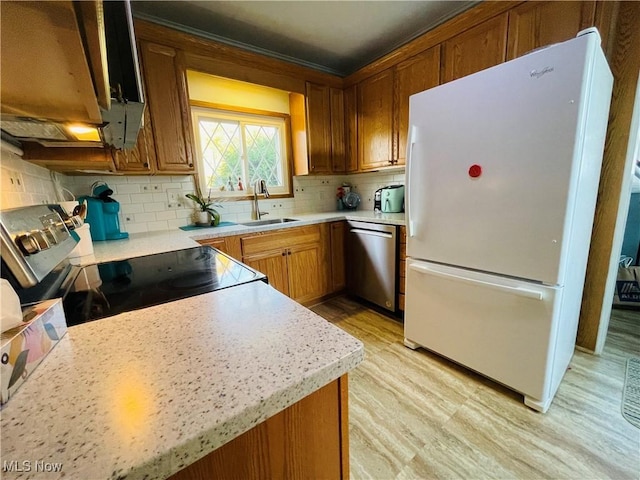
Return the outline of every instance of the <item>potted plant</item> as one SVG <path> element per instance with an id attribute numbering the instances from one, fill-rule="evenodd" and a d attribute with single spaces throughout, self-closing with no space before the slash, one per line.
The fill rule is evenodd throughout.
<path id="1" fill-rule="evenodd" d="M 211 201 L 210 192 L 206 199 L 199 194 L 186 194 L 185 196 L 197 204 L 199 209 L 196 218 L 196 224 L 201 225 L 208 225 L 217 226 L 220 222 L 220 213 L 213 207 L 221 207 L 221 205 L 214 203 L 216 202 Z"/>

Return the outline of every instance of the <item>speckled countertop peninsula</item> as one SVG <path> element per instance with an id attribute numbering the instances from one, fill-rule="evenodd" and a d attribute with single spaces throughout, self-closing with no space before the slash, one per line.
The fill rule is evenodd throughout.
<path id="1" fill-rule="evenodd" d="M 262 282 L 255 282 L 68 328 L 68 332 L 0 413 L 2 462 L 31 461 L 32 472 L 3 473 L 2 478 L 161 479 L 174 473 L 349 371 L 362 361 L 364 353 L 361 342 Z M 62 473 L 34 473 L 35 461 L 62 464 Z"/>
<path id="2" fill-rule="evenodd" d="M 186 231 L 178 229 L 173 230 L 133 234 L 126 240 L 99 242 L 94 243 L 94 257 L 85 258 L 82 264 L 98 263 L 188 248 L 198 245 L 196 240 L 200 240 L 249 233 L 287 228 L 293 228 L 318 223 L 342 220 L 356 220 L 398 225 L 405 225 L 405 213 L 375 213 L 371 211 L 352 211 L 350 212 L 335 212 L 295 215 L 288 217 L 299 221 L 255 227 L 250 227 L 239 224 L 231 226 L 199 229 Z"/>

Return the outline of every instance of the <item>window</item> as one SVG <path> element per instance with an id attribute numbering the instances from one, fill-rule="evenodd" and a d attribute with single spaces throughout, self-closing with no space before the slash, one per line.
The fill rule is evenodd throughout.
<path id="1" fill-rule="evenodd" d="M 286 118 L 281 115 L 261 115 L 203 108 L 193 106 L 192 111 L 201 183 L 203 194 L 211 190 L 211 196 L 221 197 L 245 196 L 253 192 L 253 186 L 257 180 L 262 179 L 266 181 L 270 194 L 290 194 L 289 162 L 287 153 L 288 129 Z"/>

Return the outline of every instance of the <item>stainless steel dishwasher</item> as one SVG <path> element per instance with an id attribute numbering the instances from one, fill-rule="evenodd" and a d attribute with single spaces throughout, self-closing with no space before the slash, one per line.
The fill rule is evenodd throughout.
<path id="1" fill-rule="evenodd" d="M 391 311 L 395 311 L 396 305 L 396 269 L 397 227 L 393 225 L 380 224 L 357 221 L 348 221 L 348 228 L 347 244 L 348 260 L 347 283 L 349 292 Z"/>

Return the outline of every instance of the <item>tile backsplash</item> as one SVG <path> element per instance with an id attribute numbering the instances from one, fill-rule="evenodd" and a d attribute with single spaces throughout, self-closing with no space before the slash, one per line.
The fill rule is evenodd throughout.
<path id="1" fill-rule="evenodd" d="M 0 203 L 0 209 L 7 209 L 43 203 L 55 202 L 57 198 L 53 181 L 49 170 L 22 160 L 19 156 L 2 149 L 0 155 L 0 182 L 1 186 Z"/>
<path id="2" fill-rule="evenodd" d="M 195 191 L 193 176 L 129 176 L 113 175 L 75 176 L 54 174 L 61 185 L 78 197 L 90 194 L 92 184 L 97 181 L 104 181 L 114 190 L 113 198 L 121 204 L 123 230 L 132 233 L 172 229 L 193 223 L 192 215 L 196 208 L 184 195 Z M 303 213 L 336 211 L 336 189 L 344 183 L 349 183 L 362 199 L 359 210 L 372 210 L 374 190 L 386 185 L 404 183 L 404 169 L 399 169 L 392 172 L 381 172 L 325 176 L 301 176 L 293 178 L 294 198 L 272 199 L 259 199 L 261 211 L 270 213 L 268 218 L 285 217 Z M 49 170 L 29 163 L 12 153 L 2 151 L 0 170 L 2 188 L 0 208 L 4 209 L 33 204 L 57 202 L 56 189 Z M 220 210 L 223 221 L 239 222 L 251 219 L 252 201 L 222 201 Z"/>

